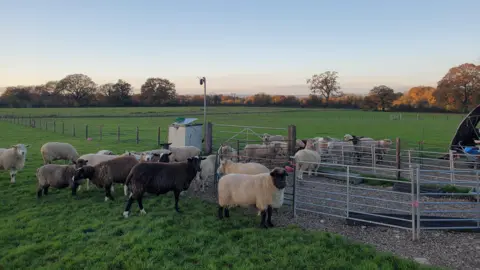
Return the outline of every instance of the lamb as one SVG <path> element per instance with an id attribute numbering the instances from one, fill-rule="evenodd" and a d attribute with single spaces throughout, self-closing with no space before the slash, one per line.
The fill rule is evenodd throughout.
<path id="1" fill-rule="evenodd" d="M 108 150 L 101 150 L 99 151 L 95 154 L 110 155 L 115 155 L 112 151 Z"/>
<path id="2" fill-rule="evenodd" d="M 41 197 L 43 191 L 43 195 L 48 195 L 48 188 L 53 187 L 57 189 L 61 189 L 71 186 L 73 184 L 72 179 L 75 174 L 77 167 L 85 166 L 86 162 L 80 158 L 78 164 L 74 160 L 74 165 L 47 164 L 40 167 L 36 170 L 36 176 L 38 181 L 37 190 L 37 198 Z M 74 194 L 73 190 L 72 192 L 73 196 Z"/>
<path id="3" fill-rule="evenodd" d="M 276 155 L 280 147 L 279 146 L 278 142 L 274 142 L 276 143 L 264 144 L 247 144 L 244 149 L 244 150 L 246 157 L 246 162 L 250 161 L 255 158 L 257 159 L 262 158 L 271 159 L 275 158 Z"/>
<path id="4" fill-rule="evenodd" d="M 72 194 L 74 194 L 80 180 L 88 178 L 91 181 L 98 187 L 105 189 L 105 202 L 109 199 L 114 200 L 113 196 L 111 194 L 111 188 L 114 183 L 124 184 L 127 177 L 130 171 L 139 162 L 134 156 L 122 156 L 101 162 L 93 166 L 89 165 L 76 169 L 74 176 L 72 179 L 73 183 L 72 188 Z"/>
<path id="5" fill-rule="evenodd" d="M 278 141 L 284 141 L 286 140 L 284 136 L 280 135 L 271 135 L 267 133 L 264 133 L 262 137 L 262 140 L 264 144 L 268 144 L 269 142 Z"/>
<path id="6" fill-rule="evenodd" d="M 224 176 L 219 180 L 218 189 L 218 218 L 229 217 L 229 208 L 236 206 L 247 207 L 251 205 L 255 205 L 257 209 L 261 214 L 261 220 L 260 227 L 264 228 L 273 227 L 271 220 L 273 207 L 279 207 L 283 202 L 283 197 L 281 202 L 274 199 L 274 195 L 277 191 L 285 189 L 287 172 L 283 168 L 277 167 L 270 172 L 253 175 L 243 174 L 229 174 Z"/>
<path id="7" fill-rule="evenodd" d="M 217 173 L 221 175 L 232 174 L 249 174 L 253 175 L 254 174 L 265 173 L 270 171 L 267 167 L 259 163 L 252 162 L 246 163 L 235 163 L 229 160 L 221 160 L 219 166 L 217 170 Z"/>
<path id="8" fill-rule="evenodd" d="M 0 149 L 0 170 L 10 170 L 10 176 L 11 180 L 10 181 L 12 184 L 16 182 L 16 175 L 18 171 L 24 169 L 27 152 L 28 144 L 16 144 L 7 149 L 3 148 Z"/>
<path id="9" fill-rule="evenodd" d="M 80 157 L 77 151 L 72 145 L 68 143 L 58 142 L 48 142 L 43 144 L 40 150 L 44 163 L 45 164 L 49 164 L 53 161 L 60 160 L 67 160 L 72 162 L 76 161 Z"/>
<path id="10" fill-rule="evenodd" d="M 303 172 L 307 170 L 308 170 L 308 176 L 310 177 L 313 170 L 315 175 L 317 175 L 317 171 L 320 166 L 321 158 L 319 153 L 313 150 L 305 149 L 301 150 L 300 150 L 294 155 L 294 159 L 296 164 L 297 172 L 296 174 L 298 179 L 304 180 L 303 179 Z"/>
<path id="11" fill-rule="evenodd" d="M 143 206 L 142 199 L 145 192 L 157 195 L 164 194 L 170 191 L 173 191 L 175 199 L 175 209 L 177 213 L 181 213 L 178 204 L 179 198 L 181 191 L 186 191 L 196 176 L 197 172 L 201 172 L 201 160 L 206 159 L 198 156 L 187 158 L 188 161 L 172 163 L 154 163 L 148 162 L 144 163 L 140 163 L 134 166 L 129 173 L 125 182 L 131 192 L 124 211 L 123 215 L 126 219 L 129 215 L 131 206 L 134 200 L 137 200 L 141 215 L 142 214 L 147 214 Z"/>
<path id="12" fill-rule="evenodd" d="M 196 186 L 195 191 L 198 191 L 198 186 L 200 185 L 202 193 L 203 192 L 205 192 L 205 186 L 208 182 L 206 181 L 212 176 L 214 176 L 215 172 L 215 164 L 217 160 L 217 156 L 215 155 L 210 155 L 206 157 L 206 159 L 201 161 L 201 166 L 200 164 L 201 172 L 197 174 L 197 178 L 196 179 L 198 184 Z"/>

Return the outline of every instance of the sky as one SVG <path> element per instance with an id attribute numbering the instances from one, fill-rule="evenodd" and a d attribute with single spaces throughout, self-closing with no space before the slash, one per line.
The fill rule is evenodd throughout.
<path id="1" fill-rule="evenodd" d="M 314 74 L 330 70 L 338 71 L 342 91 L 349 93 L 365 93 L 375 85 L 385 84 L 400 92 L 416 85 L 435 85 L 451 67 L 467 62 L 480 63 L 480 23 L 478 16 L 480 0 L 435 1 L 431 0 L 414 1 L 358 0 L 318 1 L 255 0 L 232 1 L 224 0 L 131 1 L 121 0 L 83 1 L 63 0 L 0 0 L 0 86 L 42 84 L 50 80 L 58 80 L 71 73 L 84 73 L 100 84 L 125 79 L 138 89 L 147 77 L 163 77 L 175 82 L 178 94 L 203 94 L 203 88 L 199 85 L 198 76 L 207 76 L 207 92 L 212 93 L 252 94 L 262 91 L 272 94 L 308 95 L 309 91 L 305 81 Z"/>

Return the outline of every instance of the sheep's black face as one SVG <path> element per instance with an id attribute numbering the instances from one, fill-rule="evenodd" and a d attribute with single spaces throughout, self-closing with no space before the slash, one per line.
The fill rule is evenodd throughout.
<path id="1" fill-rule="evenodd" d="M 75 164 L 75 169 L 78 169 L 87 165 L 88 160 L 80 159 L 76 160 L 78 161 L 73 161 L 74 166 Z"/>
<path id="2" fill-rule="evenodd" d="M 284 189 L 286 186 L 286 178 L 288 175 L 288 174 L 284 168 L 276 167 L 270 172 L 270 176 L 272 176 L 272 178 L 274 186 L 278 188 L 279 189 Z"/>
<path id="3" fill-rule="evenodd" d="M 90 174 L 89 176 L 88 171 L 85 166 L 77 169 L 76 170 L 72 180 L 74 181 L 72 182 L 78 182 L 76 181 L 82 180 L 88 178 L 90 178 Z"/>
<path id="4" fill-rule="evenodd" d="M 196 172 L 201 172 L 201 160 L 205 160 L 206 159 L 202 157 L 194 156 L 196 157 L 188 158 L 188 163 L 192 165 Z"/>
<path id="5" fill-rule="evenodd" d="M 172 153 L 172 152 L 168 153 L 165 153 L 159 154 L 160 158 L 159 157 L 159 162 L 165 163 L 169 163 L 169 158 Z"/>

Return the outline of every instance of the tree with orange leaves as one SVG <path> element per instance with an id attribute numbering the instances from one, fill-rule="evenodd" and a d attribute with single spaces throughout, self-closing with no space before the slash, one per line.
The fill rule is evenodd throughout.
<path id="1" fill-rule="evenodd" d="M 471 63 L 467 63 L 451 68 L 443 78 L 438 83 L 437 90 L 434 95 L 440 105 L 445 107 L 448 110 L 456 110 L 466 112 L 469 110 L 469 106 L 477 103 L 480 96 L 480 65 L 476 65 Z"/>
<path id="2" fill-rule="evenodd" d="M 406 105 L 411 106 L 415 108 L 424 107 L 430 107 L 435 105 L 436 101 L 435 97 L 433 95 L 436 90 L 434 87 L 426 86 L 417 86 L 410 89 L 402 96 L 398 99 L 394 101 L 393 105 L 397 106 L 402 105 Z"/>

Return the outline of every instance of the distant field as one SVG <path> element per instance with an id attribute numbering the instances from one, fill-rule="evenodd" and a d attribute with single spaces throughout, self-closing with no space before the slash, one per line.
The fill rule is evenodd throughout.
<path id="1" fill-rule="evenodd" d="M 464 116 L 457 114 L 426 114 L 402 113 L 402 120 L 390 120 L 392 113 L 384 112 L 366 112 L 355 110 L 336 110 L 281 108 L 227 107 L 210 107 L 207 111 L 216 115 L 207 115 L 208 121 L 219 124 L 237 125 L 263 127 L 285 128 L 291 124 L 297 125 L 297 138 L 305 138 L 317 136 L 328 136 L 340 138 L 346 133 L 362 136 L 368 136 L 376 139 L 401 137 L 404 147 L 418 147 L 418 141 L 424 141 L 424 148 L 434 150 L 445 150 Z M 161 128 L 161 141 L 166 140 L 168 125 L 172 123 L 176 117 L 186 114 L 197 114 L 186 116 L 199 118 L 199 122 L 203 123 L 203 107 L 169 107 L 167 108 L 84 108 L 62 109 L 1 109 L 0 114 L 12 114 L 25 116 L 32 115 L 42 115 L 48 117 L 41 120 L 43 126 L 47 120 L 49 129 L 53 129 L 53 123 L 55 119 L 57 132 L 61 129 L 63 124 L 66 134 L 72 134 L 74 124 L 77 137 L 85 137 L 85 125 L 89 124 L 89 135 L 95 143 L 99 143 L 99 127 L 103 124 L 103 141 L 117 141 L 117 126 L 120 126 L 122 143 L 133 143 L 135 139 L 135 130 L 138 125 L 140 132 L 140 147 L 147 148 L 156 146 L 158 126 Z M 242 129 L 231 127 L 214 127 L 214 144 L 218 145 Z M 80 118 L 83 116 L 87 117 L 94 115 L 135 115 L 144 117 L 112 118 Z M 272 130 L 265 128 L 251 128 L 256 133 L 286 134 L 286 130 Z M 80 116 L 75 118 L 65 118 L 53 119 L 53 115 L 70 116 Z M 153 114 L 170 114 L 175 116 L 161 117 L 147 117 Z M 239 136 L 241 140 L 246 136 Z M 255 135 L 248 138 L 254 139 Z"/>

